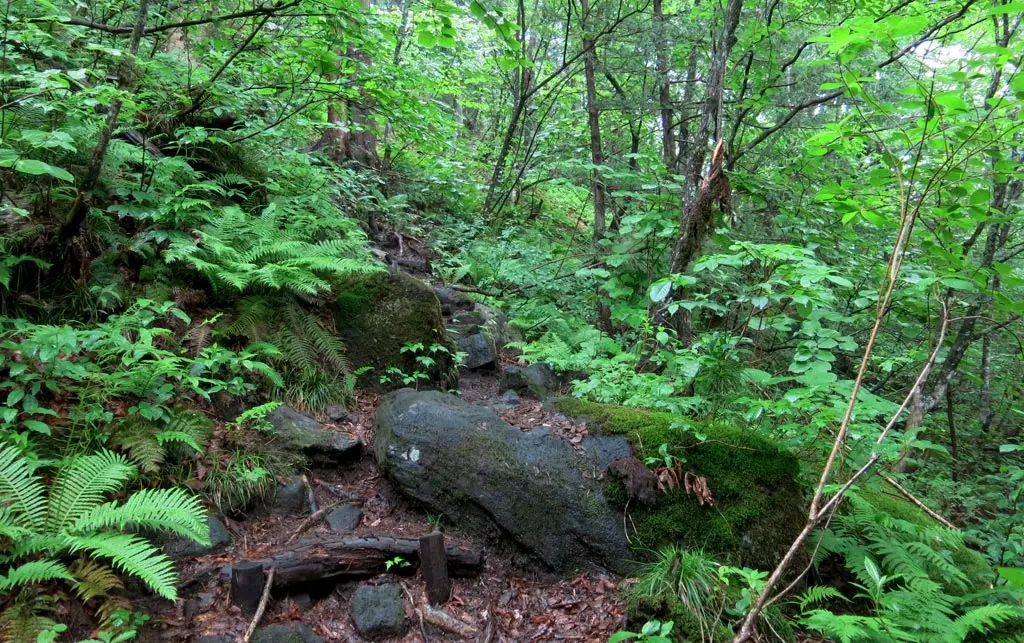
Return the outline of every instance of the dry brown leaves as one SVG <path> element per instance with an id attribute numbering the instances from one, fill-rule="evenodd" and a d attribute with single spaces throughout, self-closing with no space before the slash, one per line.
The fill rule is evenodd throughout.
<path id="1" fill-rule="evenodd" d="M 654 471 L 657 482 L 658 490 L 664 493 L 682 487 L 688 495 L 694 495 L 700 505 L 714 506 L 714 498 L 711 492 L 706 478 L 685 470 L 682 463 L 677 463 L 671 467 L 658 467 Z"/>

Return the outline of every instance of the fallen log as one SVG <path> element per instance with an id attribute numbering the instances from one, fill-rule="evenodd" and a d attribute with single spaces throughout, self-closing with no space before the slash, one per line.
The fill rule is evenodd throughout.
<path id="1" fill-rule="evenodd" d="M 324 581 L 339 581 L 372 577 L 389 571 L 387 563 L 399 556 L 410 565 L 400 567 L 402 572 L 413 572 L 419 565 L 420 542 L 418 538 L 378 537 L 356 537 L 334 538 L 316 536 L 303 539 L 290 548 L 254 562 L 262 564 L 266 569 L 275 569 L 275 587 L 284 588 L 294 585 Z M 483 565 L 483 554 L 481 549 L 456 546 L 449 544 L 445 546 L 449 575 L 455 577 L 470 577 L 478 575 Z"/>

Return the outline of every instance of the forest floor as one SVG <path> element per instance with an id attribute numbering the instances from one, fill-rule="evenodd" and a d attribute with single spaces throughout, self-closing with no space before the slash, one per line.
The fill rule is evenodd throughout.
<path id="1" fill-rule="evenodd" d="M 540 570 L 537 564 L 508 543 L 493 536 L 465 533 L 456 524 L 442 527 L 449 542 L 483 548 L 485 568 L 477 578 L 454 578 L 451 598 L 443 607 L 445 612 L 479 629 L 481 642 L 490 623 L 493 642 L 577 641 L 603 643 L 624 624 L 625 608 L 617 590 L 627 580 L 595 572 L 581 572 L 569 577 L 557 577 Z M 227 576 L 219 570 L 240 560 L 260 558 L 277 551 L 294 532 L 299 521 L 293 516 L 250 517 L 239 521 L 226 521 L 234 539 L 224 551 L 184 561 L 179 575 L 187 588 L 175 606 L 153 616 L 150 640 L 177 641 L 195 640 L 206 635 L 227 635 L 239 640 L 251 621 L 229 602 Z M 360 525 L 346 536 L 383 535 L 417 537 L 432 531 L 427 514 L 396 492 L 378 470 L 372 454 L 373 423 L 378 397 L 365 392 L 358 399 L 356 431 L 366 446 L 363 457 L 351 465 L 329 469 L 315 468 L 306 472 L 320 508 L 337 502 L 339 496 L 355 496 L 363 511 Z M 359 581 L 320 586 L 318 596 L 274 596 L 260 625 L 298 620 L 304 622 L 326 641 L 362 642 L 351 621 L 349 603 Z M 468 402 L 491 407 L 508 422 L 525 430 L 545 425 L 575 444 L 581 441 L 586 429 L 544 408 L 540 402 L 524 399 L 510 405 L 499 398 L 497 378 L 491 374 L 468 373 L 461 379 L 461 393 Z M 404 588 L 409 629 L 404 637 L 391 640 L 406 643 L 463 639 L 427 625 L 421 628 L 411 600 L 422 603 L 425 584 L 419 574 L 403 574 L 398 570 L 363 583 L 397 582 Z M 321 522 L 305 535 L 328 534 L 328 527 Z"/>

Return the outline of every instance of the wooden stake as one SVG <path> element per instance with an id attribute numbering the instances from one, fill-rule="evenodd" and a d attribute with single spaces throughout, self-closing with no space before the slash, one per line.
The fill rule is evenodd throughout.
<path id="1" fill-rule="evenodd" d="M 232 565 L 231 586 L 231 602 L 239 607 L 246 616 L 253 615 L 258 608 L 261 598 L 264 576 L 264 567 L 262 563 L 251 561 L 242 561 Z"/>
<path id="2" fill-rule="evenodd" d="M 248 643 L 253 635 L 262 617 L 267 606 L 274 578 L 275 569 L 271 568 L 265 581 L 261 598 L 255 614 L 243 638 L 243 643 Z"/>
<path id="3" fill-rule="evenodd" d="M 419 539 L 420 561 L 420 568 L 426 583 L 426 592 L 429 605 L 439 605 L 444 603 L 450 598 L 451 588 L 447 566 L 447 557 L 444 545 L 444 538 L 442 533 L 437 530 Z"/>

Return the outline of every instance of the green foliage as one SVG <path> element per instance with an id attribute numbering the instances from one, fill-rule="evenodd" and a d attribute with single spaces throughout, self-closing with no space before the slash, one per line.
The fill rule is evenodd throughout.
<path id="1" fill-rule="evenodd" d="M 305 305 L 292 295 L 246 297 L 240 301 L 235 318 L 227 329 L 228 334 L 244 336 L 251 341 L 276 347 L 278 356 L 274 364 L 283 376 L 281 384 L 271 391 L 274 396 L 299 409 L 318 412 L 333 404 L 345 404 L 348 400 L 349 392 L 347 382 L 349 367 L 345 345 L 331 327 L 333 320 L 321 307 Z"/>
<path id="2" fill-rule="evenodd" d="M 60 465 L 51 483 L 45 487 L 34 465 L 11 445 L 0 448 L 0 493 L 10 500 L 0 514 L 0 531 L 8 542 L 0 556 L 9 565 L 0 579 L 0 590 L 9 591 L 52 581 L 64 581 L 86 600 L 114 589 L 117 584 L 95 567 L 67 567 L 62 558 L 80 553 L 89 557 L 109 560 L 112 567 L 142 580 L 159 595 L 171 600 L 176 598 L 176 579 L 171 561 L 144 538 L 131 532 L 142 529 L 172 533 L 209 545 L 206 513 L 197 498 L 179 489 L 153 489 L 137 491 L 122 501 L 105 501 L 106 497 L 121 490 L 135 474 L 135 468 L 122 457 L 109 451 L 73 457 Z"/>
<path id="3" fill-rule="evenodd" d="M 978 555 L 967 549 L 962 532 L 933 524 L 907 520 L 881 510 L 866 497 L 854 492 L 850 494 L 848 510 L 832 519 L 831 526 L 820 535 L 819 545 L 822 553 L 840 555 L 855 579 L 852 584 L 859 590 L 853 598 L 870 606 L 868 614 L 837 614 L 827 607 L 810 607 L 846 598 L 832 587 L 811 587 L 799 599 L 804 626 L 841 641 L 883 641 L 914 640 L 961 642 L 978 633 L 992 635 L 1004 627 L 1024 622 L 1024 611 L 1018 595 L 1016 604 L 998 603 L 1002 590 L 992 590 L 992 569 L 968 562 Z"/>

